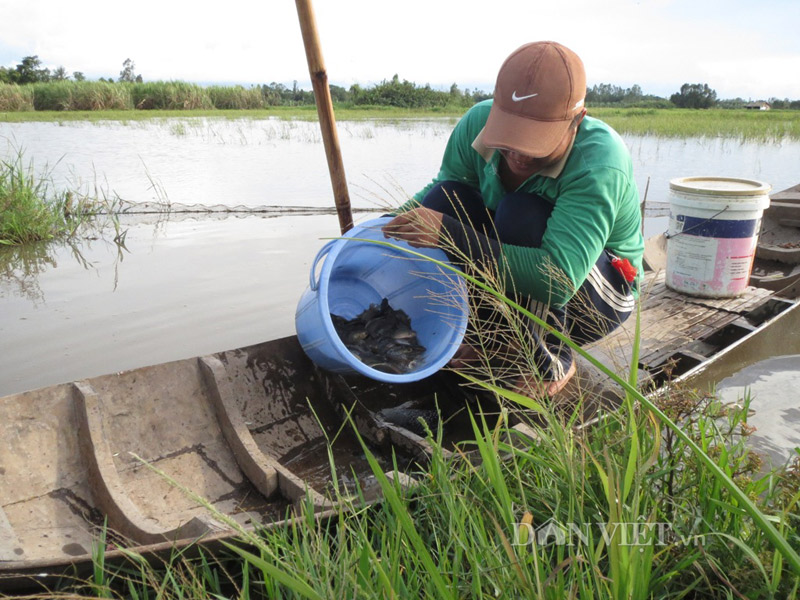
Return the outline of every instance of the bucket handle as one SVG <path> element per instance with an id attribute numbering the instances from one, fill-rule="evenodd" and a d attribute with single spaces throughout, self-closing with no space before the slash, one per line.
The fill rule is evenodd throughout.
<path id="1" fill-rule="evenodd" d="M 730 208 L 730 205 L 726 205 L 726 206 L 716 213 L 707 219 L 689 228 L 690 229 L 683 230 L 671 236 L 668 231 L 664 234 L 666 239 L 670 239 L 679 235 L 687 233 L 704 225 L 710 221 Z"/>
<path id="2" fill-rule="evenodd" d="M 320 250 L 316 256 L 312 264 L 310 271 L 310 281 L 309 286 L 312 291 L 317 291 L 319 283 L 315 278 L 315 275 L 317 264 L 325 255 L 329 253 L 333 245 L 337 240 L 331 240 L 324 245 Z"/>

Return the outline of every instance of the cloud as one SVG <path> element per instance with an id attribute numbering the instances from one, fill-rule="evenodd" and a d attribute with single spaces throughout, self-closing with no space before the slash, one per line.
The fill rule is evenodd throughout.
<path id="1" fill-rule="evenodd" d="M 697 2 L 689 0 L 575 0 L 570 3 L 542 3 L 525 0 L 497 0 L 490 5 L 474 0 L 408 0 L 402 5 L 364 0 L 317 1 L 314 6 L 329 81 L 342 85 L 373 83 L 396 75 L 419 84 L 477 86 L 490 91 L 501 62 L 517 45 L 537 39 L 555 39 L 574 49 L 584 60 L 590 84 L 640 85 L 646 93 L 670 95 L 684 83 L 708 83 L 722 97 L 799 97 L 800 37 L 792 29 L 792 17 L 800 17 L 800 1 L 774 0 L 783 16 L 777 22 L 760 7 L 738 0 Z M 308 81 L 308 71 L 295 5 L 291 2 L 254 3 L 231 0 L 211 11 L 185 1 L 141 0 L 134 5 L 95 0 L 29 0 L 25 3 L 0 0 L 0 62 L 12 67 L 24 56 L 37 54 L 47 67 L 64 66 L 68 72 L 79 70 L 91 77 L 117 77 L 126 57 L 134 60 L 137 72 L 147 80 L 166 79 L 256 83 Z"/>

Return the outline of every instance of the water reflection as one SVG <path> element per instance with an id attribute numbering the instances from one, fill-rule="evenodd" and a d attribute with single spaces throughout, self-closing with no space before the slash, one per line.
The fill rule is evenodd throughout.
<path id="1" fill-rule="evenodd" d="M 44 296 L 38 281 L 38 276 L 47 269 L 57 267 L 53 245 L 45 242 L 16 247 L 8 247 L 0 246 L 0 279 L 3 283 L 4 294 L 15 294 L 36 304 L 44 301 Z"/>
<path id="2" fill-rule="evenodd" d="M 800 353 L 770 358 L 749 366 L 720 382 L 717 389 L 721 399 L 725 402 L 735 402 L 749 394 L 751 401 L 750 407 L 754 412 L 747 422 L 757 429 L 749 438 L 750 445 L 765 456 L 773 466 L 781 466 L 799 453 L 794 448 L 800 448 Z"/>
<path id="3" fill-rule="evenodd" d="M 162 215 L 146 215 L 140 223 L 137 216 L 125 216 L 121 226 L 127 229 L 126 251 L 102 238 L 38 245 L 23 249 L 4 249 L 0 257 L 0 338 L 10 350 L 0 354 L 0 395 L 111 372 L 250 345 L 294 333 L 294 308 L 307 283 L 310 264 L 325 239 L 340 235 L 336 215 L 317 215 L 270 217 L 262 215 L 166 218 Z M 356 212 L 355 217 L 362 220 L 371 216 Z"/>

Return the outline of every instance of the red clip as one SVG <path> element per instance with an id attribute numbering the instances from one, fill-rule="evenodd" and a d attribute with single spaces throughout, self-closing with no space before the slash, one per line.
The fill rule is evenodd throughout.
<path id="1" fill-rule="evenodd" d="M 635 280 L 637 273 L 637 269 L 631 264 L 627 258 L 622 259 L 618 257 L 614 257 L 611 261 L 611 265 L 620 272 L 627 282 L 631 283 Z"/>

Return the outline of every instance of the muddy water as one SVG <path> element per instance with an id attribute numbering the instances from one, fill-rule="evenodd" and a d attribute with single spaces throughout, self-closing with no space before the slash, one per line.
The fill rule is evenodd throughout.
<path id="1" fill-rule="evenodd" d="M 748 395 L 751 400 L 750 408 L 755 412 L 748 419 L 748 423 L 756 428 L 754 433 L 749 438 L 751 445 L 765 457 L 773 467 L 783 465 L 790 459 L 799 455 L 794 449 L 800 447 L 800 354 L 791 354 L 767 359 L 748 366 L 721 381 L 718 387 L 720 398 L 726 402 L 734 402 Z"/>
<path id="2" fill-rule="evenodd" d="M 100 188 L 133 202 L 157 201 L 183 204 L 259 206 L 263 205 L 331 207 L 332 203 L 331 187 L 318 123 L 275 119 L 241 120 L 190 118 L 121 123 L 117 122 L 83 123 L 0 123 L 0 157 L 13 156 L 21 149 L 39 172 L 46 172 L 58 186 Z M 424 186 L 437 173 L 442 151 L 455 121 L 449 118 L 430 121 L 342 122 L 337 127 L 353 206 L 367 207 L 400 201 Z"/>
<path id="3" fill-rule="evenodd" d="M 693 379 L 692 384 L 701 389 L 715 390 L 724 403 L 739 402 L 746 397 L 750 399 L 748 423 L 757 429 L 749 439 L 753 447 L 763 455 L 769 465 L 780 466 L 796 455 L 794 448 L 800 447 L 800 311 L 795 310 L 779 317 L 774 327 L 767 328 L 750 338 L 747 344 L 730 350 L 725 357 Z"/>
<path id="4" fill-rule="evenodd" d="M 99 187 L 133 202 L 162 201 L 185 204 L 228 205 L 331 206 L 331 190 L 318 123 L 272 119 L 242 119 L 180 118 L 133 122 L 0 123 L 0 159 L 22 150 L 39 171 L 47 171 L 58 185 Z M 457 119 L 442 119 L 339 122 L 337 126 L 353 206 L 367 207 L 401 201 L 427 184 L 437 172 L 447 139 Z M 667 203 L 670 178 L 697 175 L 731 176 L 761 179 L 780 191 L 797 183 L 796 166 L 800 142 L 763 144 L 721 139 L 661 139 L 650 136 L 623 136 L 632 156 L 639 193 L 653 203 Z"/>
<path id="5" fill-rule="evenodd" d="M 129 228 L 124 250 L 105 240 L 40 245 L 24 249 L 0 249 L 0 321 L 0 335 L 4 348 L 0 358 L 0 396 L 57 383 L 212 352 L 231 349 L 294 333 L 294 308 L 308 281 L 310 265 L 324 238 L 339 235 L 336 215 L 263 218 L 259 216 L 171 220 L 155 223 L 124 223 Z"/>

